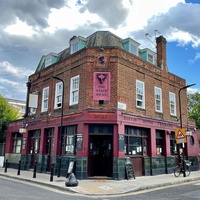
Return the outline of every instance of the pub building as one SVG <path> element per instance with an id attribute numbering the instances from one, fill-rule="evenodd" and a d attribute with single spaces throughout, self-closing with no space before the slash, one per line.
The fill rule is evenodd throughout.
<path id="1" fill-rule="evenodd" d="M 180 116 L 182 126 L 189 134 L 185 135 L 184 152 L 185 157 L 192 162 L 192 170 L 198 170 L 198 147 L 197 136 L 195 132 L 195 125 L 188 119 L 187 94 L 185 89 L 180 91 L 181 115 L 180 114 L 179 91 L 186 86 L 186 80 L 174 74 L 168 72 L 166 56 L 166 39 L 162 36 L 156 37 L 156 53 L 148 48 L 142 49 L 139 43 L 131 38 L 123 39 L 108 31 L 98 31 L 87 37 L 74 36 L 70 39 L 68 47 L 58 54 L 52 52 L 47 55 L 43 55 L 36 69 L 35 73 L 29 76 L 27 84 L 27 100 L 26 113 L 23 120 L 18 120 L 10 123 L 7 132 L 5 157 L 8 161 L 9 167 L 17 168 L 20 159 L 22 170 L 31 170 L 36 163 L 37 172 L 46 173 L 50 171 L 53 163 L 55 175 L 59 172 L 61 176 L 65 176 L 70 162 L 74 162 L 73 172 L 79 180 L 95 177 L 107 177 L 117 180 L 126 179 L 125 164 L 128 158 L 133 165 L 135 176 L 154 175 L 172 173 L 178 161 L 178 153 L 182 144 L 177 144 L 176 130 L 180 128 Z"/>

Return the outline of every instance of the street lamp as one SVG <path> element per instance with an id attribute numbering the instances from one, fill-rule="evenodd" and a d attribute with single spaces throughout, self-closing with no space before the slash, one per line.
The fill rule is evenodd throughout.
<path id="1" fill-rule="evenodd" d="M 59 166 L 58 164 L 58 170 L 57 177 L 60 177 L 61 163 L 62 147 L 62 137 L 63 121 L 63 115 L 64 99 L 64 81 L 60 78 L 56 76 L 52 76 L 53 78 L 58 80 L 62 82 L 63 86 L 62 84 L 63 88 L 62 86 L 62 97 L 61 112 L 61 119 L 60 134 L 60 141 L 59 139 L 60 145 L 59 158 L 58 162 Z"/>
<path id="2" fill-rule="evenodd" d="M 181 91 L 185 89 L 193 86 L 197 84 L 189 84 L 191 85 L 187 85 L 179 89 L 179 94 L 178 92 L 179 98 L 179 109 L 180 119 L 179 117 L 180 121 L 180 127 L 182 130 L 182 120 L 181 105 L 181 100 L 180 95 Z M 183 162 L 182 160 L 183 164 L 182 162 L 183 166 L 183 176 L 186 177 L 185 170 L 184 154 L 184 143 L 182 143 L 183 153 L 182 151 L 183 155 Z"/>

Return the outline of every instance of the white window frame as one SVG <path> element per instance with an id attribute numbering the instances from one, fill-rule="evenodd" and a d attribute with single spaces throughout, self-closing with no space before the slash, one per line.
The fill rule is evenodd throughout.
<path id="1" fill-rule="evenodd" d="M 45 87 L 44 89 L 43 87 L 42 100 L 42 106 L 41 110 L 42 112 L 46 112 L 48 110 L 48 106 L 49 94 L 49 87 Z"/>
<path id="2" fill-rule="evenodd" d="M 176 116 L 176 100 L 175 93 L 169 92 L 169 99 L 170 111 L 170 115 L 175 116 Z"/>
<path id="3" fill-rule="evenodd" d="M 144 82 L 137 80 L 136 81 L 136 107 L 139 108 L 145 109 L 145 89 Z"/>
<path id="4" fill-rule="evenodd" d="M 76 76 L 71 78 L 70 85 L 70 106 L 73 105 L 78 104 L 79 98 L 79 90 L 80 76 L 78 75 Z"/>
<path id="5" fill-rule="evenodd" d="M 71 54 L 72 54 L 78 51 L 79 49 L 79 41 L 74 41 L 76 42 L 72 42 L 71 45 Z"/>
<path id="6" fill-rule="evenodd" d="M 157 87 L 154 87 L 154 91 L 155 101 L 155 111 L 158 112 L 162 112 L 162 89 Z"/>
<path id="7" fill-rule="evenodd" d="M 55 100 L 54 103 L 55 101 L 54 106 L 55 109 L 60 108 L 61 108 L 62 104 L 62 100 L 63 88 L 63 83 L 62 82 L 58 82 L 57 84 L 56 82 L 55 93 Z"/>
<path id="8" fill-rule="evenodd" d="M 153 64 L 154 64 L 154 55 L 153 55 L 149 53 L 147 53 L 147 61 Z"/>
<path id="9" fill-rule="evenodd" d="M 52 55 L 48 55 L 47 57 L 46 55 L 45 62 L 45 68 L 51 65 L 52 63 Z"/>
<path id="10" fill-rule="evenodd" d="M 132 43 L 130 43 L 130 52 L 134 54 L 134 55 L 138 55 L 137 50 L 138 52 L 138 49 L 136 45 Z"/>

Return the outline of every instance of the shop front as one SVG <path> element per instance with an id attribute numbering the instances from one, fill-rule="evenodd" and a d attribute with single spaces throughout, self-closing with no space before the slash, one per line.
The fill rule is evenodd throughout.
<path id="1" fill-rule="evenodd" d="M 119 180 L 126 178 L 125 171 L 125 162 L 128 157 L 133 164 L 135 176 L 154 175 L 172 173 L 175 166 L 178 155 L 179 147 L 176 143 L 175 130 L 179 128 L 179 124 L 173 122 L 163 121 L 156 119 L 148 118 L 119 111 L 85 111 L 63 117 L 62 137 L 60 137 L 60 118 L 55 118 L 39 121 L 26 121 L 26 133 L 22 134 L 18 130 L 24 125 L 24 121 L 10 123 L 8 129 L 6 145 L 6 158 L 12 167 L 17 168 L 17 163 L 21 160 L 22 169 L 27 170 L 33 168 L 37 163 L 37 171 L 43 173 L 50 171 L 53 163 L 54 165 L 54 173 L 57 174 L 60 165 L 61 176 L 66 176 L 67 171 L 70 161 L 75 161 L 74 172 L 78 179 L 82 179 L 98 177 L 106 177 Z M 190 139 L 188 136 L 185 151 L 185 156 L 193 162 L 193 170 L 198 168 L 196 149 L 198 145 L 196 142 L 190 143 Z M 18 139 L 18 150 L 14 152 L 14 145 Z M 61 147 L 61 163 L 59 166 L 59 155 Z M 196 141 L 196 135 L 194 131 L 192 137 Z"/>

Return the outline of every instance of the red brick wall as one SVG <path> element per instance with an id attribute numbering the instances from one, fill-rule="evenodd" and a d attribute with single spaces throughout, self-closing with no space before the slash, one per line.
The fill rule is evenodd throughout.
<path id="1" fill-rule="evenodd" d="M 63 62 L 49 67 L 37 74 L 30 76 L 28 80 L 31 80 L 31 92 L 38 91 L 39 93 L 39 103 L 36 118 L 55 116 L 60 114 L 60 110 L 54 110 L 54 105 L 55 85 L 57 81 L 51 77 L 57 75 L 64 80 L 65 84 L 64 113 L 68 113 L 73 111 L 89 109 L 102 109 L 106 110 L 117 109 L 117 102 L 121 102 L 126 104 L 127 112 L 145 115 L 157 118 L 161 118 L 167 120 L 177 120 L 169 115 L 169 92 L 174 92 L 176 95 L 176 105 L 177 117 L 179 117 L 179 107 L 178 90 L 185 85 L 185 80 L 178 77 L 144 61 L 135 56 L 120 49 L 105 49 L 104 51 L 100 51 L 97 49 L 85 49 L 82 51 L 76 53 Z M 111 72 L 110 85 L 110 101 L 107 101 L 100 106 L 98 101 L 93 101 L 93 72 L 97 72 L 100 71 Z M 77 75 L 80 75 L 80 83 L 79 104 L 74 106 L 69 107 L 70 78 Z M 145 110 L 136 109 L 136 79 L 145 82 Z M 162 88 L 163 104 L 163 113 L 161 114 L 155 113 L 154 86 Z M 49 108 L 47 113 L 41 113 L 42 89 L 48 86 L 50 87 L 49 104 Z M 182 113 L 187 114 L 187 99 L 186 92 L 182 89 L 181 94 Z M 105 64 L 98 63 L 98 57 L 103 55 L 106 56 L 107 60 Z M 186 123 L 187 118 L 183 116 L 183 123 Z"/>

